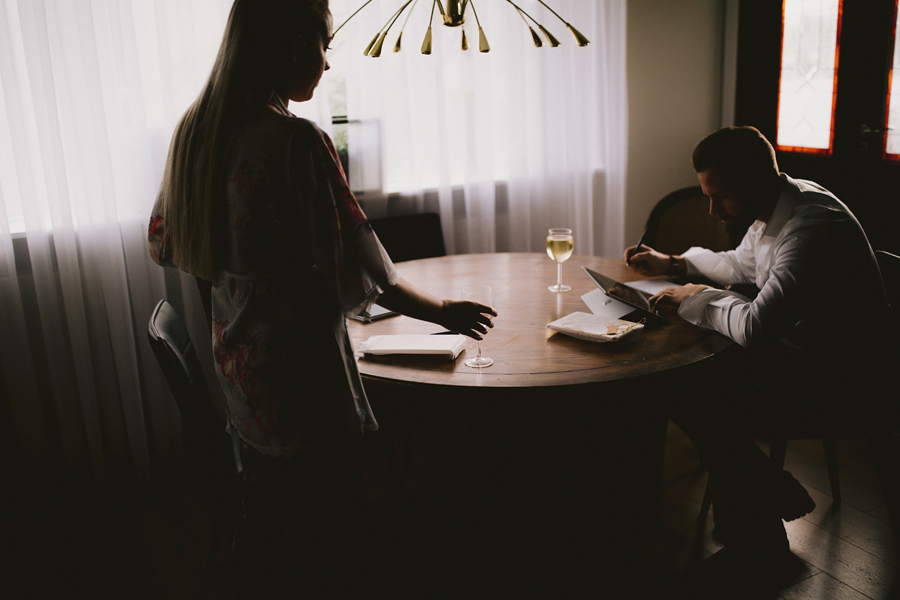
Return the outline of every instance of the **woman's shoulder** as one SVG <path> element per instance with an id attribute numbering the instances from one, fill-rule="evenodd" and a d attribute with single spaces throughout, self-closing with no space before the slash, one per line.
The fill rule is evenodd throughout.
<path id="1" fill-rule="evenodd" d="M 244 129 L 237 140 L 238 156 L 254 155 L 261 152 L 268 155 L 275 154 L 291 153 L 301 148 L 307 148 L 311 149 L 321 145 L 325 134 L 316 124 L 305 119 L 289 116 L 283 116 L 273 112 L 269 112 L 248 124 Z"/>
<path id="2" fill-rule="evenodd" d="M 314 122 L 304 118 L 291 115 L 286 115 L 280 114 L 274 111 L 267 111 L 261 120 L 257 121 L 257 125 L 263 128 L 270 129 L 282 132 L 291 136 L 296 136 L 313 139 L 323 138 L 325 135 L 324 131 Z"/>

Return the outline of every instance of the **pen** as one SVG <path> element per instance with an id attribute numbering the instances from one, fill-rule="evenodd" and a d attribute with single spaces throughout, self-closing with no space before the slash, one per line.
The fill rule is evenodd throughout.
<path id="1" fill-rule="evenodd" d="M 646 228 L 638 242 L 636 246 L 630 252 L 627 257 L 626 263 L 630 265 L 631 263 L 631 259 L 635 253 L 636 253 L 643 243 L 648 231 Z"/>

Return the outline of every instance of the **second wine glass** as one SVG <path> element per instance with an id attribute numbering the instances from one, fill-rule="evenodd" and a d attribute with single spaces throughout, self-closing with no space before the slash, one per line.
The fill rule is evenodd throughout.
<path id="1" fill-rule="evenodd" d="M 492 295 L 492 289 L 488 286 L 468 286 L 463 288 L 461 298 L 464 300 L 479 303 L 488 306 L 493 306 Z M 482 356 L 481 347 L 481 340 L 476 341 L 477 352 L 475 357 L 466 359 L 464 363 L 467 366 L 473 368 L 482 368 L 491 366 L 494 361 L 488 357 Z"/>
<path id="2" fill-rule="evenodd" d="M 574 247 L 574 240 L 571 229 L 563 228 L 553 228 L 549 230 L 547 238 L 547 252 L 551 259 L 557 262 L 557 283 L 547 287 L 550 291 L 558 293 L 567 292 L 571 290 L 570 286 L 562 284 L 562 264 L 572 255 Z"/>

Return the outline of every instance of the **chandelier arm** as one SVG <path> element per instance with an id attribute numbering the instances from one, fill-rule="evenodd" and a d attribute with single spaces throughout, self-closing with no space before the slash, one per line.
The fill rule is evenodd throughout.
<path id="1" fill-rule="evenodd" d="M 413 0 L 408 0 L 401 8 L 396 11 L 381 28 L 376 35 L 377 38 L 380 35 L 386 35 L 393 26 L 396 21 L 409 4 L 413 2 Z"/>
<path id="2" fill-rule="evenodd" d="M 525 14 L 520 10 L 519 11 L 517 6 L 516 8 L 518 13 L 523 20 L 523 21 L 526 25 L 526 26 L 530 27 L 530 24 L 529 24 Z M 513 6 L 515 7 L 514 3 Z M 511 1 L 510 4 L 512 4 Z"/>
<path id="3" fill-rule="evenodd" d="M 545 7 L 562 22 L 567 25 L 569 25 L 570 24 L 566 21 L 548 5 L 542 0 L 538 0 L 539 3 Z"/>
<path id="4" fill-rule="evenodd" d="M 545 7 L 565 25 L 575 37 L 579 46 L 586 46 L 591 42 L 584 35 L 568 22 L 564 19 L 542 0 L 538 0 L 539 3 Z"/>
<path id="5" fill-rule="evenodd" d="M 473 13 L 476 19 L 476 24 L 478 28 L 479 32 L 479 52 L 486 53 L 490 51 L 490 46 L 482 28 L 474 4 L 474 0 L 470 0 L 468 3 L 472 8 Z"/>
<path id="6" fill-rule="evenodd" d="M 534 19 L 514 3 L 510 0 L 507 0 L 517 11 L 530 31 L 535 47 L 539 48 L 543 46 L 540 36 L 536 33 L 533 27 L 529 24 L 528 19 L 531 19 L 536 25 L 540 26 Z"/>
<path id="7" fill-rule="evenodd" d="M 432 26 L 434 13 L 435 4 L 439 4 L 439 0 L 433 0 L 429 22 L 429 27 L 431 27 Z M 441 14 L 443 14 L 443 8 L 441 5 Z"/>
<path id="8" fill-rule="evenodd" d="M 520 13 L 520 16 L 524 14 L 523 19 L 526 17 L 532 21 L 536 25 L 541 26 L 532 16 L 522 9 L 511 0 L 505 0 L 510 4 Z M 527 25 L 527 20 L 526 23 Z"/>
<path id="9" fill-rule="evenodd" d="M 470 5 L 472 9 L 473 14 L 475 15 L 476 21 L 477 26 L 480 27 L 480 22 L 474 4 L 474 2 L 468 2 L 468 5 Z"/>
<path id="10" fill-rule="evenodd" d="M 416 0 L 408 0 L 394 15 L 389 21 L 389 23 L 384 31 L 386 33 L 390 30 L 402 14 L 405 9 Z M 408 14 L 407 21 L 408 21 L 409 16 Z M 405 28 L 405 22 L 404 25 Z"/>
<path id="11" fill-rule="evenodd" d="M 374 58 L 380 57 L 384 42 L 390 30 L 404 10 L 414 1 L 412 0 L 408 0 L 400 9 L 399 8 L 383 27 L 376 36 L 377 40 L 373 46 L 369 48 L 367 54 Z"/>
<path id="12" fill-rule="evenodd" d="M 403 25 L 401 28 L 401 35 L 403 31 L 404 31 L 412 12 L 413 12 L 418 1 L 419 0 L 414 0 L 413 5 L 410 9 L 405 20 Z"/>
<path id="13" fill-rule="evenodd" d="M 341 28 L 345 25 L 357 14 L 369 4 L 373 1 L 372 0 L 368 0 L 361 6 L 336 29 L 332 34 L 333 38 Z"/>

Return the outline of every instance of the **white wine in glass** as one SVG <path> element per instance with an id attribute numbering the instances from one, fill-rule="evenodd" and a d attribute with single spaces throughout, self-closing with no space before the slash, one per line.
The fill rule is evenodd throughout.
<path id="1" fill-rule="evenodd" d="M 463 288 L 461 298 L 464 300 L 479 303 L 488 306 L 493 306 L 492 295 L 492 288 L 488 286 L 468 286 Z M 476 357 L 466 359 L 463 363 L 470 368 L 483 368 L 491 366 L 494 361 L 488 357 L 482 356 L 481 347 L 481 340 L 475 342 L 477 347 Z"/>
<path id="2" fill-rule="evenodd" d="M 574 240 L 571 229 L 561 228 L 549 229 L 547 240 L 547 252 L 551 259 L 557 262 L 557 283 L 547 287 L 550 291 L 559 293 L 571 291 L 571 287 L 562 283 L 562 263 L 566 261 L 572 255 L 574 248 Z"/>

